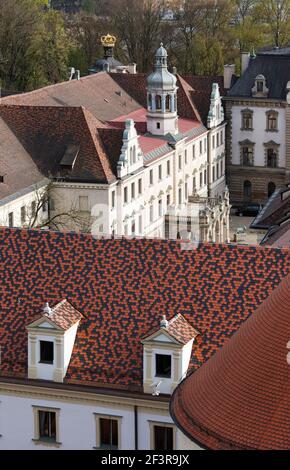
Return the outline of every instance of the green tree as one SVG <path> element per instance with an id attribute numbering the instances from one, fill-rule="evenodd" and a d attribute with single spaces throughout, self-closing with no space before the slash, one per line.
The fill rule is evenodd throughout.
<path id="1" fill-rule="evenodd" d="M 281 47 L 286 45 L 289 41 L 290 27 L 290 0 L 260 0 L 256 7 L 255 12 L 255 16 L 258 18 L 262 25 L 265 33 L 268 39 L 271 44 L 277 47 Z"/>

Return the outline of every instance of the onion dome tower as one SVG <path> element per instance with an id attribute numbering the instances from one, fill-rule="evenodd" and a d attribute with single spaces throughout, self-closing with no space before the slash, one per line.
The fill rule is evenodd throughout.
<path id="1" fill-rule="evenodd" d="M 177 134 L 178 130 L 177 103 L 177 94 L 176 77 L 168 71 L 167 64 L 167 52 L 162 43 L 161 43 L 155 54 L 154 72 L 149 75 L 147 79 L 147 131 L 152 134 L 156 135 Z"/>

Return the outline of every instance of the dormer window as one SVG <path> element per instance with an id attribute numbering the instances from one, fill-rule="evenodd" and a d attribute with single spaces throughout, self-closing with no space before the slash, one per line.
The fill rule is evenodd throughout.
<path id="1" fill-rule="evenodd" d="M 252 89 L 252 96 L 259 97 L 267 97 L 268 95 L 269 90 L 266 85 L 266 81 L 265 77 L 261 74 L 259 74 L 255 79 L 255 84 L 253 88 Z"/>
<path id="2" fill-rule="evenodd" d="M 40 341 L 40 363 L 51 364 L 53 364 L 54 358 L 54 343 L 51 341 Z"/>
<path id="3" fill-rule="evenodd" d="M 192 345 L 195 338 L 199 333 L 193 327 L 182 315 L 178 314 L 169 321 L 164 316 L 158 326 L 152 330 L 143 340 L 144 363 L 143 384 L 145 393 L 150 393 L 155 396 L 161 393 L 170 394 L 178 384 L 187 371 L 192 353 Z"/>
<path id="4" fill-rule="evenodd" d="M 43 310 L 42 315 L 38 317 L 35 321 L 27 326 L 28 334 L 28 378 L 37 379 L 52 380 L 58 382 L 63 382 L 68 366 L 70 362 L 79 323 L 83 316 L 66 300 L 64 300 L 52 308 L 47 303 Z"/>

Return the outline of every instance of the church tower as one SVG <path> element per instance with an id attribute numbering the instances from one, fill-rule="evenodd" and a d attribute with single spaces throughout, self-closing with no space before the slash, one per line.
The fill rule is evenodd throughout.
<path id="1" fill-rule="evenodd" d="M 147 131 L 154 135 L 178 134 L 177 102 L 177 94 L 176 77 L 167 70 L 167 52 L 162 43 L 156 52 L 155 57 L 154 71 L 147 77 Z"/>

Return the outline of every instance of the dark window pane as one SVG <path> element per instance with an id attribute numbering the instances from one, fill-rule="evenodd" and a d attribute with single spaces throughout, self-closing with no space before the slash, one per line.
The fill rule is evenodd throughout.
<path id="1" fill-rule="evenodd" d="M 166 355 L 156 354 L 156 376 L 165 377 L 171 378 L 171 357 L 170 355 Z"/>
<path id="2" fill-rule="evenodd" d="M 56 439 L 56 416 L 55 412 L 39 411 L 39 439 L 46 440 L 55 441 Z"/>
<path id="3" fill-rule="evenodd" d="M 111 449 L 118 448 L 118 421 L 116 420 L 110 419 L 100 418 L 100 447 L 105 448 L 109 448 Z"/>
<path id="4" fill-rule="evenodd" d="M 54 355 L 53 352 L 53 342 L 45 341 L 40 341 L 40 362 L 43 363 L 52 364 L 53 362 Z"/>
<path id="5" fill-rule="evenodd" d="M 154 450 L 173 450 L 173 428 L 169 427 L 158 426 L 154 426 Z"/>

